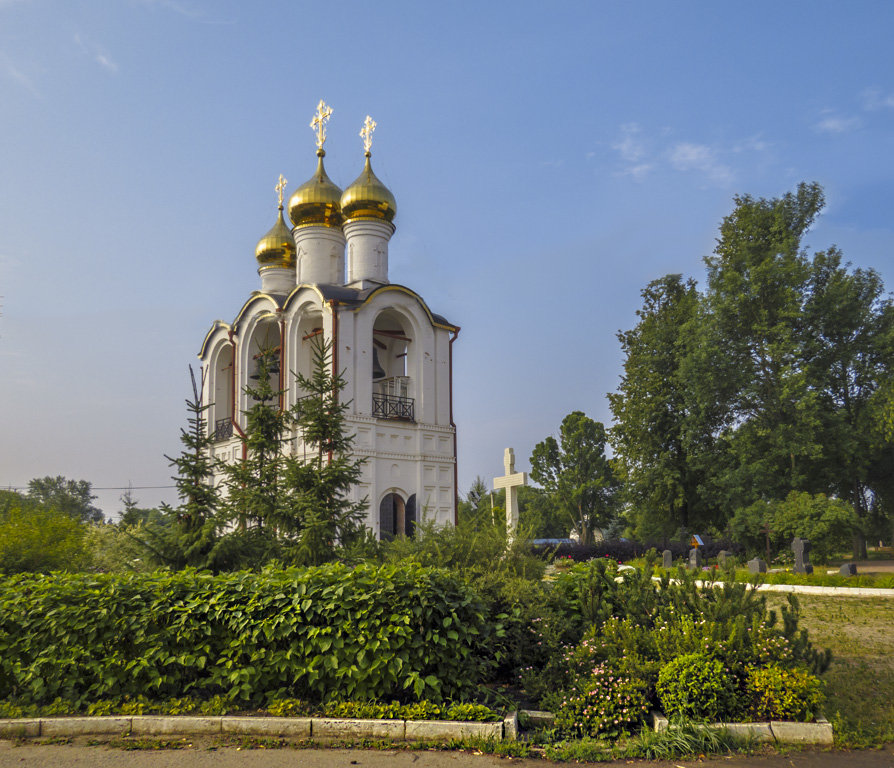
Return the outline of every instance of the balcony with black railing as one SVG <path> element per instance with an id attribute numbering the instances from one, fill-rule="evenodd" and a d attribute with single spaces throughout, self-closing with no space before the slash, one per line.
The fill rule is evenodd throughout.
<path id="1" fill-rule="evenodd" d="M 403 375 L 380 378 L 374 382 L 373 403 L 373 416 L 377 418 L 397 419 L 408 421 L 415 421 L 414 406 L 414 399 L 409 397 L 410 385 L 410 378 Z"/>
<path id="2" fill-rule="evenodd" d="M 414 421 L 414 399 L 404 396 L 381 393 L 373 393 L 373 408 L 372 415 L 377 418 L 396 419 L 408 421 Z"/>
<path id="3" fill-rule="evenodd" d="M 213 438 L 213 442 L 220 442 L 230 438 L 233 436 L 233 423 L 232 418 L 228 417 L 226 418 L 216 420 Z"/>

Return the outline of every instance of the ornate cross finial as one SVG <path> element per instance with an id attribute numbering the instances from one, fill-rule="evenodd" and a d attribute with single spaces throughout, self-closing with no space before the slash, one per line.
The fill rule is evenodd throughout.
<path id="1" fill-rule="evenodd" d="M 369 153 L 371 148 L 372 140 L 372 134 L 378 124 L 367 114 L 363 126 L 359 134 L 362 138 L 365 152 Z"/>
<path id="2" fill-rule="evenodd" d="M 275 187 L 276 192 L 277 190 L 279 208 L 282 209 L 283 205 L 283 192 L 286 187 L 287 181 L 281 173 L 279 176 L 278 182 Z"/>
<path id="3" fill-rule="evenodd" d="M 332 113 L 332 109 L 326 105 L 322 99 L 321 99 L 317 107 L 317 111 L 310 124 L 316 133 L 316 145 L 318 150 L 322 150 L 326 139 L 326 129 L 325 125 L 328 121 Z"/>

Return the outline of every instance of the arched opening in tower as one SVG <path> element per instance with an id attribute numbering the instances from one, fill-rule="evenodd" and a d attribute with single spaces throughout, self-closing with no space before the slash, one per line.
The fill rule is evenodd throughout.
<path id="1" fill-rule="evenodd" d="M 216 442 L 229 439 L 233 434 L 234 394 L 234 356 L 232 344 L 225 344 L 218 352 L 213 368 L 213 384 L 211 393 L 212 399 L 210 411 L 211 415 L 209 426 Z"/>
<path id="2" fill-rule="evenodd" d="M 389 541 L 398 536 L 406 536 L 411 537 L 415 536 L 416 521 L 416 495 L 412 494 L 406 501 L 397 493 L 389 493 L 380 501 L 379 514 L 379 530 L 380 540 Z"/>
<path id="3" fill-rule="evenodd" d="M 412 339 L 408 331 L 407 324 L 399 314 L 393 310 L 385 310 L 379 314 L 373 326 L 372 343 L 373 415 L 380 418 L 389 418 L 415 421 L 415 404 L 413 394 L 413 380 L 410 372 L 414 370 Z"/>

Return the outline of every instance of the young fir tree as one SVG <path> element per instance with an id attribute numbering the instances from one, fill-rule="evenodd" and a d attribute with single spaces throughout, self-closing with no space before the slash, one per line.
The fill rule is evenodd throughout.
<path id="1" fill-rule="evenodd" d="M 310 377 L 296 373 L 296 383 L 304 394 L 293 407 L 291 414 L 306 451 L 286 458 L 284 484 L 288 490 L 288 507 L 278 521 L 281 532 L 294 537 L 297 560 L 307 564 L 318 564 L 333 558 L 337 545 L 347 545 L 363 533 L 361 520 L 368 499 L 353 503 L 349 498 L 349 491 L 360 479 L 364 460 L 354 458 L 351 453 L 354 437 L 348 430 L 345 417 L 349 405 L 339 401 L 339 394 L 345 385 L 344 377 L 332 369 L 332 343 L 318 338 L 313 341 L 313 367 Z"/>
<path id="2" fill-rule="evenodd" d="M 194 398 L 186 401 L 188 413 L 188 429 L 181 429 L 180 439 L 184 449 L 178 457 L 165 456 L 178 473 L 173 477 L 181 503 L 175 510 L 166 504 L 161 505 L 162 514 L 174 521 L 174 525 L 163 527 L 151 525 L 145 529 L 153 541 L 142 541 L 160 560 L 175 567 L 210 567 L 212 552 L 218 538 L 219 526 L 217 517 L 220 503 L 219 493 L 213 481 L 214 461 L 211 457 L 212 436 L 208 432 L 205 414 L 211 404 L 203 404 L 204 372 L 201 384 L 197 384 L 193 370 L 190 365 L 190 375 Z"/>
<path id="3" fill-rule="evenodd" d="M 281 399 L 284 391 L 274 386 L 278 372 L 278 356 L 275 349 L 263 349 L 256 358 L 256 372 L 252 378 L 257 384 L 244 386 L 244 392 L 250 398 L 251 406 L 242 412 L 244 425 L 242 432 L 243 458 L 232 463 L 219 462 L 218 469 L 225 475 L 226 506 L 230 523 L 242 529 L 278 528 L 283 514 L 284 495 L 283 476 L 286 446 L 289 441 L 290 414 L 281 407 Z"/>

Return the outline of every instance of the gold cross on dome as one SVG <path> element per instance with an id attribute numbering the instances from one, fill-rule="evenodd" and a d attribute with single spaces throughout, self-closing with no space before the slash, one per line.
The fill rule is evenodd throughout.
<path id="1" fill-rule="evenodd" d="M 359 134 L 363 140 L 364 150 L 368 153 L 370 152 L 372 141 L 372 134 L 378 124 L 367 114 L 362 128 Z"/>
<path id="2" fill-rule="evenodd" d="M 278 182 L 275 187 L 276 192 L 277 190 L 279 208 L 282 208 L 283 204 L 283 192 L 286 186 L 287 181 L 281 173 L 279 176 Z"/>
<path id="3" fill-rule="evenodd" d="M 326 139 L 326 129 L 325 125 L 328 121 L 332 113 L 332 109 L 326 105 L 322 99 L 321 99 L 317 107 L 317 111 L 309 126 L 316 132 L 316 145 L 318 150 L 322 150 Z"/>

